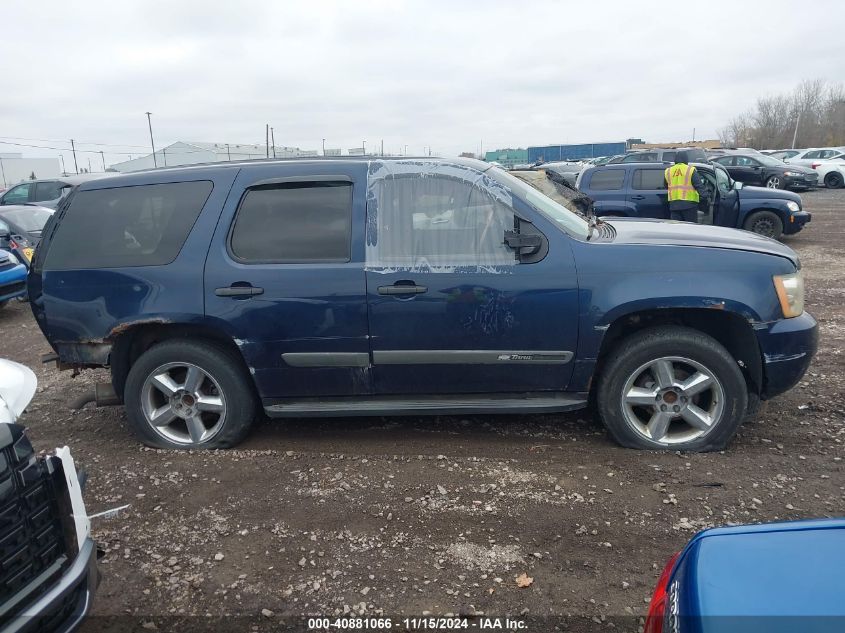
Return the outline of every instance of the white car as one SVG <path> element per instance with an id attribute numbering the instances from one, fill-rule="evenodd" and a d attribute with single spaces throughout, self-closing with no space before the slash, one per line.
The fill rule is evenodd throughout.
<path id="1" fill-rule="evenodd" d="M 818 182 L 823 184 L 829 188 L 841 188 L 845 182 L 845 155 L 833 159 L 818 161 L 812 164 L 819 175 Z"/>
<path id="2" fill-rule="evenodd" d="M 803 150 L 799 153 L 792 157 L 783 159 L 785 163 L 801 165 L 808 167 L 813 167 L 813 164 L 821 160 L 834 159 L 838 160 L 841 159 L 845 160 L 845 148 L 841 147 L 833 147 L 829 148 L 812 148 Z"/>

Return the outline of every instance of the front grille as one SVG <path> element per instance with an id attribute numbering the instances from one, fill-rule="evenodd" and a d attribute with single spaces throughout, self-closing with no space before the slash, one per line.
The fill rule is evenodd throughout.
<path id="1" fill-rule="evenodd" d="M 37 457 L 21 426 L 13 425 L 0 425 L 0 529 L 0 622 L 15 615 L 50 587 L 58 577 L 68 562 L 66 539 L 60 519 L 58 500 L 59 486 L 64 484 L 63 471 L 58 470 L 46 459 Z"/>
<path id="2" fill-rule="evenodd" d="M 26 285 L 25 282 L 15 282 L 10 284 L 0 285 L 0 296 L 3 296 L 13 294 L 25 289 Z"/>

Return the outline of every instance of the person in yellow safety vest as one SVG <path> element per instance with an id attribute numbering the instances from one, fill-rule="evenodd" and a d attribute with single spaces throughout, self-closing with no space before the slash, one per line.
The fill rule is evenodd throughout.
<path id="1" fill-rule="evenodd" d="M 697 214 L 700 198 L 708 196 L 701 177 L 697 172 L 694 166 L 687 164 L 689 154 L 685 151 L 681 150 L 676 153 L 675 163 L 664 172 L 668 190 L 669 209 L 671 219 L 697 223 Z"/>

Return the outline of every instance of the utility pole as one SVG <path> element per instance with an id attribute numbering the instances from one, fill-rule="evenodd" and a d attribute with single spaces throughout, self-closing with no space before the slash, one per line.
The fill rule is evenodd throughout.
<path id="1" fill-rule="evenodd" d="M 151 126 L 151 112 L 145 112 L 148 119 L 148 124 L 150 136 L 152 150 L 152 154 L 154 162 L 154 167 L 157 167 L 157 162 L 154 143 L 153 134 Z"/>
<path id="2" fill-rule="evenodd" d="M 230 148 L 228 142 L 226 145 L 227 153 L 228 162 L 229 161 L 231 161 Z"/>
<path id="3" fill-rule="evenodd" d="M 91 173 L 92 169 L 91 164 L 91 160 L 92 159 L 88 158 L 88 163 L 89 167 L 88 172 Z"/>
<path id="4" fill-rule="evenodd" d="M 3 160 L 1 156 L 0 159 L 0 173 L 2 173 L 3 185 L 5 188 L 7 185 L 5 178 L 5 170 L 3 166 Z"/>
<path id="5" fill-rule="evenodd" d="M 100 151 L 103 167 L 103 171 L 105 172 L 106 171 L 106 167 L 104 157 L 104 152 L 102 151 Z"/>
<path id="6" fill-rule="evenodd" d="M 266 146 L 266 157 L 269 158 L 269 124 L 266 124 L 265 134 L 266 138 L 265 142 Z"/>
<path id="7" fill-rule="evenodd" d="M 692 139 L 693 144 L 695 141 L 696 128 L 694 126 L 693 130 Z"/>
<path id="8" fill-rule="evenodd" d="M 165 168 L 167 166 L 166 157 L 166 148 L 163 148 L 163 156 L 164 164 Z"/>
<path id="9" fill-rule="evenodd" d="M 404 146 L 404 156 L 407 156 L 408 146 L 406 143 Z"/>
<path id="10" fill-rule="evenodd" d="M 64 177 L 65 175 L 66 177 L 67 173 L 65 166 L 63 154 L 60 154 L 60 157 L 62 165 L 62 171 Z"/>
<path id="11" fill-rule="evenodd" d="M 274 128 L 270 127 L 271 135 L 271 139 L 272 145 L 273 157 L 276 158 L 276 151 L 274 135 Z"/>
<path id="12" fill-rule="evenodd" d="M 796 144 L 797 136 L 798 129 L 800 120 L 800 110 L 797 115 L 797 117 L 794 132 L 792 143 L 792 149 L 794 149 Z"/>
<path id="13" fill-rule="evenodd" d="M 384 156 L 384 143 L 382 138 L 381 142 L 381 146 L 380 155 L 383 156 Z"/>
<path id="14" fill-rule="evenodd" d="M 365 157 L 366 155 L 366 151 L 365 147 L 366 143 L 366 140 L 363 140 L 362 143 L 362 153 Z"/>
<path id="15" fill-rule="evenodd" d="M 325 148 L 325 138 L 323 138 L 322 141 L 322 155 L 324 156 L 326 155 Z"/>
<path id="16" fill-rule="evenodd" d="M 77 175 L 79 174 L 78 165 L 75 150 L 74 140 L 72 139 L 71 138 L 72 151 L 74 159 L 75 171 Z"/>

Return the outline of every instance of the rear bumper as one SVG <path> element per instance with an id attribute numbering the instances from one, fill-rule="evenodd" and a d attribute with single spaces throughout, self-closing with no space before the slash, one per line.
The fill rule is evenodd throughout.
<path id="1" fill-rule="evenodd" d="M 22 264 L 18 264 L 8 269 L 0 272 L 0 302 L 26 295 L 26 280 L 27 268 Z"/>
<path id="2" fill-rule="evenodd" d="M 99 582 L 97 566 L 96 546 L 92 538 L 87 538 L 74 561 L 51 589 L 41 596 L 22 613 L 9 621 L 0 623 L 0 633 L 71 633 L 79 627 L 90 610 L 93 597 Z"/>
<path id="3" fill-rule="evenodd" d="M 807 223 L 811 222 L 812 217 L 811 213 L 802 211 L 800 212 L 794 213 L 789 216 L 789 220 L 784 225 L 784 234 L 793 234 L 802 230 Z"/>
<path id="4" fill-rule="evenodd" d="M 795 386 L 804 375 L 818 347 L 818 326 L 814 318 L 805 311 L 800 317 L 785 319 L 766 324 L 755 331 L 762 354 L 764 381 L 761 398 L 768 399 L 785 392 Z"/>

